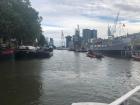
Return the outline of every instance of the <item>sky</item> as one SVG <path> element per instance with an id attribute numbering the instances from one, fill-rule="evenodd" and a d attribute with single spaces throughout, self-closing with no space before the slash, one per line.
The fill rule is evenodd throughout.
<path id="1" fill-rule="evenodd" d="M 35 8 L 39 13 L 39 15 L 43 17 L 43 20 L 41 24 L 44 35 L 50 38 L 50 37 L 54 38 L 55 44 L 59 45 L 61 40 L 61 30 L 65 31 L 64 32 L 64 36 L 70 35 L 74 35 L 75 27 L 76 29 L 77 23 L 80 27 L 81 35 L 82 33 L 82 29 L 86 28 L 93 29 L 97 29 L 98 33 L 98 37 L 105 38 L 107 38 L 107 29 L 108 25 L 112 25 L 113 26 L 116 19 L 118 12 L 119 14 L 119 21 L 117 26 L 119 31 L 119 33 L 114 36 L 119 36 L 128 33 L 133 33 L 140 32 L 140 8 L 139 3 L 140 5 L 140 0 L 30 0 L 33 8 Z M 125 27 L 122 27 L 122 24 L 125 24 Z"/>

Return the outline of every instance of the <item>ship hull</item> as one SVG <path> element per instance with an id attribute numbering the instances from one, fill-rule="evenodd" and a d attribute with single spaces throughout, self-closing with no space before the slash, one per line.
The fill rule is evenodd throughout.
<path id="1" fill-rule="evenodd" d="M 101 53 L 107 56 L 111 56 L 122 57 L 131 57 L 131 51 L 119 50 L 93 50 L 96 52 Z"/>
<path id="2" fill-rule="evenodd" d="M 15 59 L 30 59 L 35 58 L 36 54 L 35 52 L 31 52 L 26 50 L 17 50 L 15 53 Z"/>
<path id="3" fill-rule="evenodd" d="M 0 53 L 0 61 L 3 60 L 13 60 L 14 58 L 14 50 L 12 49 L 4 49 L 6 50 L 2 50 Z"/>

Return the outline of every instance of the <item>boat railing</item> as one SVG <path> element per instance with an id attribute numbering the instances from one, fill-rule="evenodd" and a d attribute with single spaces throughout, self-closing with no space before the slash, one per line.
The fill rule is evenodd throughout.
<path id="1" fill-rule="evenodd" d="M 113 102 L 108 105 L 128 105 L 128 101 L 130 97 L 131 98 L 136 92 L 140 91 L 140 86 L 137 86 L 137 87 L 127 93 Z"/>
<path id="2" fill-rule="evenodd" d="M 140 91 L 140 86 L 137 86 L 137 87 L 127 93 L 121 97 L 117 99 L 113 102 L 109 104 L 103 103 L 89 102 L 75 103 L 71 104 L 74 105 L 128 105 L 129 103 L 128 102 L 131 97 L 137 92 Z"/>

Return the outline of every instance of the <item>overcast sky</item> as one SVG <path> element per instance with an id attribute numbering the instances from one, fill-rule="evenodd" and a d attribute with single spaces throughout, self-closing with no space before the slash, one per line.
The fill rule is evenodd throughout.
<path id="1" fill-rule="evenodd" d="M 63 30 L 65 36 L 74 34 L 74 30 L 77 26 L 79 23 L 81 31 L 84 28 L 97 29 L 98 31 L 98 36 L 103 38 L 107 38 L 107 30 L 108 24 L 111 25 L 113 24 L 118 12 L 120 12 L 119 21 L 119 23 L 125 24 L 125 27 L 122 28 L 121 33 L 131 33 L 140 32 L 140 0 L 31 0 L 32 7 L 36 9 L 40 14 L 43 18 L 42 24 L 42 28 L 46 36 L 54 38 L 54 39 L 57 44 L 60 40 L 61 36 L 61 30 Z"/>

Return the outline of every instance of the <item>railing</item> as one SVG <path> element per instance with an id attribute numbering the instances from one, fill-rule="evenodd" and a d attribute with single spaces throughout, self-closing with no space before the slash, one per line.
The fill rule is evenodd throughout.
<path id="1" fill-rule="evenodd" d="M 140 86 L 137 86 L 136 88 L 130 91 L 121 97 L 117 99 L 113 102 L 109 104 L 102 103 L 88 102 L 82 103 L 84 102 L 80 103 L 74 103 L 71 105 L 128 105 L 128 101 L 130 97 L 131 98 L 136 92 L 140 91 Z"/>
<path id="2" fill-rule="evenodd" d="M 136 88 L 130 91 L 123 96 L 119 98 L 110 104 L 108 105 L 128 105 L 128 103 L 127 103 L 130 97 L 131 97 L 137 92 L 140 90 L 140 86 L 137 86 Z"/>

